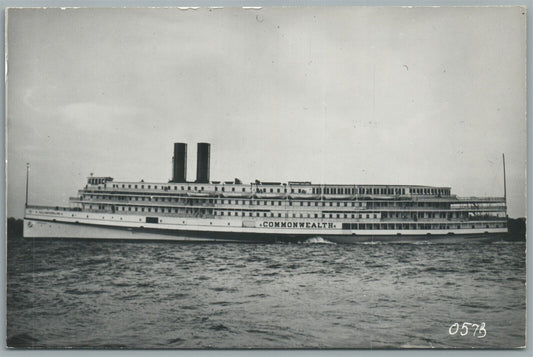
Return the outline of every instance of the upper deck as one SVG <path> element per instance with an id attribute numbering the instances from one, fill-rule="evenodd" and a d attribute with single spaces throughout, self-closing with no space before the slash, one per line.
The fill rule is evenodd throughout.
<path id="1" fill-rule="evenodd" d="M 243 184 L 240 180 L 228 181 L 213 181 L 206 183 L 191 182 L 175 183 L 171 182 L 167 183 L 121 181 L 115 182 L 111 177 L 90 177 L 84 190 L 95 191 L 110 191 L 132 193 L 157 193 L 199 196 L 248 197 L 254 195 L 265 198 L 290 196 L 294 198 L 306 198 L 310 199 L 324 197 L 333 199 L 337 198 L 342 199 L 365 195 L 386 197 L 432 197 L 441 198 L 452 197 L 450 187 L 412 185 L 369 185 L 347 184 L 314 184 L 310 182 L 262 182 L 258 180 L 249 184 Z"/>

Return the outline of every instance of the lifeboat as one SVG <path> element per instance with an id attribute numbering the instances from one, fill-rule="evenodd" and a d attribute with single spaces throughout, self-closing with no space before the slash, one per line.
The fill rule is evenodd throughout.
<path id="1" fill-rule="evenodd" d="M 212 192 L 187 192 L 187 196 L 192 197 L 207 197 L 214 196 L 214 193 Z"/>
<path id="2" fill-rule="evenodd" d="M 354 196 L 349 194 L 348 195 L 344 194 L 325 194 L 321 196 L 325 199 L 340 200 L 349 200 L 353 199 Z"/>
<path id="3" fill-rule="evenodd" d="M 290 194 L 291 199 L 304 199 L 313 200 L 320 199 L 320 196 L 306 193 L 298 193 L 294 194 Z"/>
<path id="4" fill-rule="evenodd" d="M 248 198 L 252 196 L 252 194 L 248 192 L 223 192 L 220 194 L 224 197 L 229 198 Z"/>
<path id="5" fill-rule="evenodd" d="M 278 199 L 285 198 L 288 196 L 284 193 L 269 193 L 265 192 L 261 193 L 256 192 L 254 196 L 258 198 L 269 199 Z"/>

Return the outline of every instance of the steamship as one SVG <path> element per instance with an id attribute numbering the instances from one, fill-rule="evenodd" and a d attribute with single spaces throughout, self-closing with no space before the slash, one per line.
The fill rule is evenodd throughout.
<path id="1" fill-rule="evenodd" d="M 309 182 L 254 182 L 246 184 L 237 179 L 230 181 L 210 181 L 210 143 L 197 143 L 197 179 L 193 182 L 187 181 L 187 144 L 177 142 L 174 146 L 172 181 L 164 183 L 137 181 L 116 181 L 111 177 L 89 176 L 86 184 L 75 197 L 69 198 L 69 207 L 53 207 L 28 205 L 27 200 L 24 221 L 24 236 L 28 238 L 69 238 L 198 241 L 284 242 L 300 242 L 314 239 L 342 243 L 381 241 L 403 242 L 416 240 L 425 241 L 482 240 L 503 238 L 507 232 L 506 197 L 456 197 L 449 187 L 406 185 L 316 184 Z"/>

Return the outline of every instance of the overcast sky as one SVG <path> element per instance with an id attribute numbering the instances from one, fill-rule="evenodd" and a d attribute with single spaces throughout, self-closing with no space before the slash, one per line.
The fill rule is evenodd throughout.
<path id="1" fill-rule="evenodd" d="M 26 161 L 31 163 L 30 204 L 67 205 L 69 196 L 74 196 L 91 172 L 98 176 L 111 176 L 118 180 L 167 182 L 171 177 L 171 160 L 174 141 L 189 143 L 188 180 L 195 180 L 196 142 L 211 142 L 211 179 L 215 180 L 272 181 L 307 180 L 319 183 L 417 184 L 453 187 L 451 192 L 465 196 L 483 195 L 503 196 L 502 152 L 506 154 L 509 213 L 511 217 L 525 216 L 526 126 L 525 79 L 525 16 L 521 8 L 368 8 L 325 8 L 215 9 L 180 10 L 176 9 L 9 9 L 8 17 L 7 129 L 8 133 L 8 216 L 23 217 Z"/>

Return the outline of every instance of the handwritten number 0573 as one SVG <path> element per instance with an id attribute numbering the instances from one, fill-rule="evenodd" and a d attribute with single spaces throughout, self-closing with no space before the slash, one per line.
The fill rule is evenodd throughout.
<path id="1" fill-rule="evenodd" d="M 449 335 L 454 335 L 458 333 L 462 336 L 466 336 L 473 329 L 472 335 L 480 338 L 484 338 L 487 333 L 485 327 L 485 323 L 483 322 L 480 324 L 465 322 L 463 322 L 462 325 L 455 323 L 450 326 L 449 331 Z M 469 331 L 469 327 L 471 328 Z"/>

